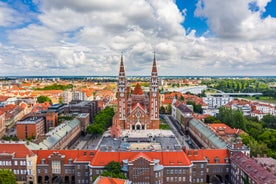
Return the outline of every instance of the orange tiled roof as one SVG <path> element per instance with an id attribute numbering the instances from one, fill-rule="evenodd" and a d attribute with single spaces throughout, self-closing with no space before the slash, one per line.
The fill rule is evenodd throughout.
<path id="1" fill-rule="evenodd" d="M 141 109 L 145 111 L 146 110 L 144 106 L 142 104 L 138 103 L 134 103 L 132 106 L 132 110 L 134 110 L 137 106 L 141 108 Z"/>
<path id="2" fill-rule="evenodd" d="M 251 112 L 254 114 L 266 114 L 258 110 L 255 110 Z"/>
<path id="3" fill-rule="evenodd" d="M 223 164 L 227 163 L 227 159 L 229 159 L 230 155 L 229 156 L 229 151 L 226 149 L 199 149 L 201 150 L 196 150 L 196 152 L 195 154 L 195 150 L 188 150 L 187 155 L 188 153 L 188 158 L 192 161 L 196 161 L 208 159 L 208 164 Z M 215 161 L 216 157 L 218 161 L 218 162 Z M 190 153 L 189 155 L 189 151 L 191 151 Z"/>
<path id="4" fill-rule="evenodd" d="M 233 135 L 236 134 L 240 134 L 245 132 L 239 129 L 233 129 L 227 125 L 223 123 L 217 123 L 215 124 L 208 124 L 209 127 L 215 132 L 219 134 L 229 134 L 227 135 L 231 134 Z"/>
<path id="5" fill-rule="evenodd" d="M 137 83 L 135 87 L 133 92 L 132 93 L 132 94 L 137 95 L 143 95 L 144 93 L 139 83 Z"/>
<path id="6" fill-rule="evenodd" d="M 4 102 L 5 101 L 9 98 L 11 97 L 4 96 L 0 96 L 0 102 Z"/>
<path id="7" fill-rule="evenodd" d="M 14 157 L 17 158 L 25 158 L 28 154 L 28 156 L 32 156 L 35 154 L 32 151 L 27 148 L 24 144 L 20 143 L 1 143 L 0 146 L 0 153 L 3 154 L 5 153 L 10 154 L 14 154 Z"/>
<path id="8" fill-rule="evenodd" d="M 96 180 L 95 184 L 125 184 L 126 182 L 126 180 L 122 179 L 114 178 L 99 176 L 100 177 Z"/>
<path id="9" fill-rule="evenodd" d="M 165 166 L 169 166 L 190 165 L 191 163 L 187 156 L 183 151 L 178 151 L 172 152 L 166 151 L 168 152 L 145 152 L 144 151 L 143 156 L 148 158 L 149 159 L 156 159 L 160 160 L 160 164 L 162 164 Z M 127 159 L 131 161 L 131 159 L 136 158 L 139 156 L 139 152 L 100 152 L 98 151 L 95 156 L 93 160 L 91 161 L 91 165 L 96 166 L 104 166 L 108 164 L 108 163 L 112 161 L 121 162 Z"/>
<path id="10" fill-rule="evenodd" d="M 90 162 L 93 158 L 96 152 L 97 151 L 91 150 L 33 150 L 34 153 L 37 154 L 37 164 L 40 164 L 42 159 L 45 159 L 45 163 L 48 163 L 48 158 L 51 154 L 56 153 L 60 154 L 65 156 L 65 161 L 64 159 L 65 164 L 68 164 L 68 160 L 71 159 L 74 161 L 78 162 L 79 161 L 85 161 Z"/>
<path id="11" fill-rule="evenodd" d="M 142 157 L 149 161 L 153 161 L 154 160 L 147 155 L 142 152 L 139 152 L 139 153 L 130 158 L 129 161 L 131 162 L 138 159 L 138 158 Z"/>

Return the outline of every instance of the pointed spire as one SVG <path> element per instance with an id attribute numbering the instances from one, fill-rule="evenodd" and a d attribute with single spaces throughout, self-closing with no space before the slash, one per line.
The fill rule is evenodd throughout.
<path id="1" fill-rule="evenodd" d="M 152 72 L 157 72 L 156 62 L 155 53 L 154 51 L 153 65 L 152 68 Z"/>
<path id="2" fill-rule="evenodd" d="M 120 69 L 120 73 L 123 72 L 125 72 L 124 68 L 123 57 L 123 52 L 121 52 L 121 56 Z"/>

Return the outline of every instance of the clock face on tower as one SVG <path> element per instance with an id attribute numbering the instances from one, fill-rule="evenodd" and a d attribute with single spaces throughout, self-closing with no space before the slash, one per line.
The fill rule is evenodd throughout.
<path id="1" fill-rule="evenodd" d="M 154 98 L 156 95 L 156 93 L 153 93 Z"/>
<path id="2" fill-rule="evenodd" d="M 120 93 L 120 97 L 124 97 L 124 93 Z"/>

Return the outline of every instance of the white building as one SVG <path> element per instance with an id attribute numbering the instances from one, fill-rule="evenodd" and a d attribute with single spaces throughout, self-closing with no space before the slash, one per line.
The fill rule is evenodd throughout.
<path id="1" fill-rule="evenodd" d="M 220 107 L 225 105 L 234 99 L 233 97 L 229 97 L 225 96 L 219 97 L 209 96 L 207 97 L 203 97 L 203 101 L 207 104 L 208 104 L 208 107 L 209 109 L 220 108 Z"/>

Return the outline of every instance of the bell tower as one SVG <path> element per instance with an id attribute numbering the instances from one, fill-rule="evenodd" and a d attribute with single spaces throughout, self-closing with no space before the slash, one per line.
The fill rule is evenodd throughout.
<path id="1" fill-rule="evenodd" d="M 156 63 L 155 52 L 154 55 L 152 69 L 151 75 L 150 88 L 150 110 L 151 128 L 154 129 L 159 129 L 159 94 L 158 81 L 158 77 Z"/>
<path id="2" fill-rule="evenodd" d="M 117 93 L 118 97 L 118 107 L 119 117 L 120 125 L 123 126 L 123 122 L 121 121 L 124 121 L 126 117 L 127 103 L 127 82 L 125 74 L 124 64 L 123 59 L 123 55 L 121 55 L 121 59 L 120 66 L 118 82 L 118 89 Z"/>

